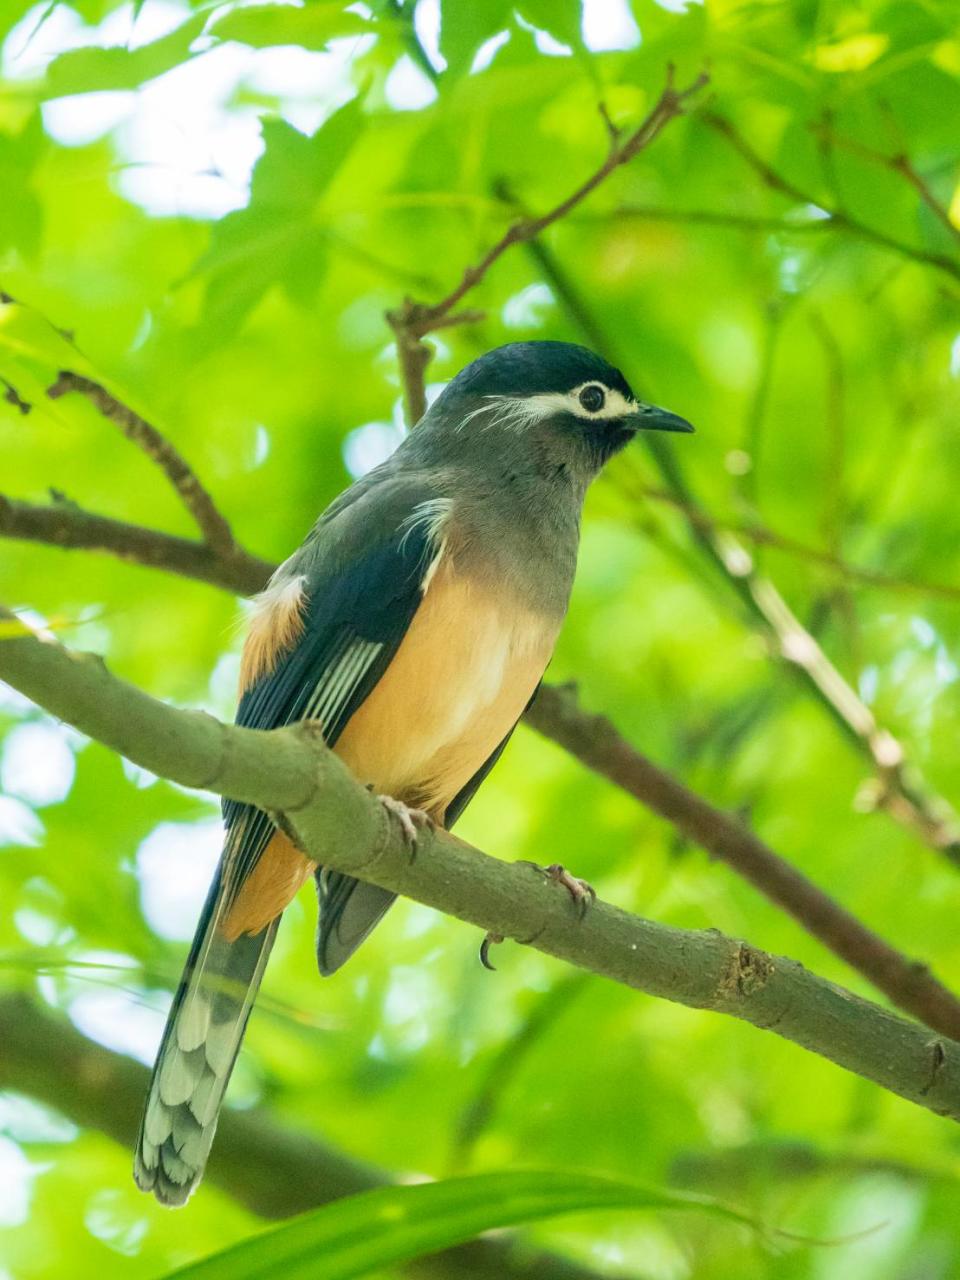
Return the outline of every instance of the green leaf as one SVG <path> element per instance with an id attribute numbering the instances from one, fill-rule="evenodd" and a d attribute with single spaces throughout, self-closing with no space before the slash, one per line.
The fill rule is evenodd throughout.
<path id="1" fill-rule="evenodd" d="M 745 1215 L 704 1197 L 658 1190 L 590 1175 L 548 1171 L 476 1175 L 420 1185 L 383 1188 L 342 1199 L 176 1272 L 169 1280 L 317 1280 L 347 1280 L 467 1241 L 483 1231 L 512 1226 L 559 1214 L 601 1209 L 695 1209 L 748 1225 L 758 1225 Z"/>
<path id="2" fill-rule="evenodd" d="M 516 6 L 522 17 L 539 29 L 547 32 L 560 42 L 574 48 L 582 45 L 582 0 L 524 0 Z"/>
<path id="3" fill-rule="evenodd" d="M 456 75 L 467 72 L 478 49 L 487 40 L 509 26 L 513 7 L 509 0 L 480 0 L 476 3 L 463 4 L 454 0 L 444 0 L 441 10 L 440 50 L 448 65 L 449 73 Z"/>
<path id="4" fill-rule="evenodd" d="M 321 281 L 327 265 L 325 237 L 316 221 L 316 206 L 363 131 L 367 121 L 356 98 L 331 116 L 311 138 L 279 119 L 263 122 L 265 150 L 254 169 L 249 207 L 226 216 L 213 229 L 209 247 L 196 266 L 194 273 L 211 276 L 206 299 L 207 313 L 228 324 L 238 324 L 273 284 L 281 284 L 295 301 L 308 302 Z"/>
<path id="5" fill-rule="evenodd" d="M 238 8 L 217 19 L 210 28 L 210 33 L 223 41 L 234 40 L 257 48 L 284 45 L 296 45 L 308 50 L 323 50 L 332 38 L 367 33 L 374 30 L 373 24 L 358 14 L 346 11 L 340 2 L 319 2 L 303 6 L 266 4 Z"/>
<path id="6" fill-rule="evenodd" d="M 202 31 L 207 19 L 207 13 L 197 13 L 165 36 L 133 50 L 121 46 L 81 48 L 64 53 L 50 63 L 43 89 L 44 98 L 53 98 L 90 92 L 133 89 L 188 60 L 190 47 Z"/>
<path id="7" fill-rule="evenodd" d="M 31 185 L 32 173 L 46 146 L 46 140 L 39 112 L 34 112 L 25 126 L 15 137 L 0 131 L 0 190 L 15 194 L 14 198 L 0 199 L 0 250 L 10 245 L 28 257 L 35 255 L 39 246 L 43 220 L 43 209 Z"/>

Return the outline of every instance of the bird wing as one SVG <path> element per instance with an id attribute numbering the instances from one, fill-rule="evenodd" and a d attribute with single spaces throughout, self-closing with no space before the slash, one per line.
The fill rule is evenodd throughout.
<path id="1" fill-rule="evenodd" d="M 436 555 L 438 519 L 444 512 L 443 500 L 421 480 L 390 480 L 362 492 L 355 504 L 335 508 L 285 567 L 275 589 L 279 595 L 286 584 L 300 582 L 298 635 L 243 692 L 236 721 L 245 727 L 272 728 L 309 718 L 320 721 L 327 746 L 333 747 L 349 720 L 385 672 L 402 641 L 422 598 L 422 585 Z M 330 952 L 330 964 L 321 962 L 322 972 L 330 972 L 359 944 L 394 899 L 392 894 L 331 871 L 317 876 L 321 910 L 318 937 L 318 953 Z M 276 827 L 265 813 L 228 800 L 224 805 L 227 840 L 223 887 L 228 900 L 238 901 L 275 836 Z"/>
<path id="2" fill-rule="evenodd" d="M 260 598 L 245 651 L 247 684 L 236 719 L 248 727 L 271 728 L 311 716 L 320 720 L 331 745 L 391 661 L 418 606 L 423 578 L 433 560 L 438 497 L 424 484 L 388 476 L 378 483 L 368 478 L 334 505 Z M 166 1204 L 183 1204 L 200 1177 L 213 1139 L 220 1105 L 277 929 L 279 913 L 314 866 L 260 810 L 229 801 L 223 806 L 227 831 L 223 852 L 166 1025 L 151 1081 L 135 1155 L 135 1180 Z M 321 938 L 343 920 L 353 946 L 335 939 L 343 959 L 390 905 L 393 895 L 345 877 L 328 877 L 333 906 L 321 912 Z"/>

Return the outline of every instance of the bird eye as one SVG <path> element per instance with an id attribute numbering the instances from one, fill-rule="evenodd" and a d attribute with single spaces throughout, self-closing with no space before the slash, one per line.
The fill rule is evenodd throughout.
<path id="1" fill-rule="evenodd" d="M 598 413 L 605 405 L 605 394 L 603 388 L 593 383 L 583 388 L 579 395 L 579 402 L 588 413 Z"/>

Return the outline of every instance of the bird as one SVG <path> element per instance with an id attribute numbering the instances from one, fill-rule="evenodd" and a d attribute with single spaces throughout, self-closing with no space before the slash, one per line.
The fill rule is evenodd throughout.
<path id="1" fill-rule="evenodd" d="M 541 682 L 566 612 L 575 574 L 584 494 L 610 458 L 645 431 L 692 432 L 685 418 L 637 399 L 620 370 L 581 345 L 545 340 L 510 343 L 480 356 L 454 376 L 391 456 L 337 496 L 254 602 L 241 658 L 237 724 L 263 730 L 308 719 L 319 723 L 324 741 L 378 797 L 412 842 L 426 821 L 449 830 L 488 775 Z M 284 908 L 312 876 L 318 896 L 317 961 L 321 976 L 337 971 L 381 919 L 396 895 L 320 865 L 263 811 L 229 800 L 223 802 L 224 846 L 168 1018 L 147 1093 L 135 1154 L 134 1180 L 166 1206 L 183 1205 L 201 1178 L 213 1141 L 220 1107 Z"/>

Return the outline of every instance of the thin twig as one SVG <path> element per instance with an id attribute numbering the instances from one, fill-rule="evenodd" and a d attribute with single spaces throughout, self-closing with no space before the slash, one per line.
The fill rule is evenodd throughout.
<path id="1" fill-rule="evenodd" d="M 100 384 L 84 376 L 64 369 L 46 393 L 53 400 L 72 392 L 85 396 L 105 418 L 117 425 L 125 436 L 141 448 L 164 473 L 198 526 L 205 542 L 217 552 L 229 552 L 233 545 L 233 537 L 228 524 L 190 466 L 173 445 L 154 427 Z"/>
<path id="2" fill-rule="evenodd" d="M 917 170 L 908 154 L 901 150 L 891 154 L 873 148 L 857 140 L 845 137 L 834 132 L 829 122 L 813 122 L 809 127 L 818 137 L 861 158 L 886 168 L 903 178 L 914 190 L 956 242 L 960 244 L 960 229 L 952 221 L 947 207 L 936 197 L 928 183 Z"/>
<path id="3" fill-rule="evenodd" d="M 773 372 L 780 332 L 789 300 L 785 298 L 771 301 L 766 308 L 766 322 L 761 353 L 759 375 L 747 409 L 742 448 L 747 465 L 739 479 L 740 493 L 745 505 L 757 510 L 759 478 L 766 412 L 770 394 Z"/>
<path id="4" fill-rule="evenodd" d="M 960 260 L 942 253 L 903 243 L 841 209 L 827 206 L 822 199 L 803 191 L 776 171 L 757 153 L 729 120 L 713 112 L 705 112 L 699 117 L 705 124 L 724 137 L 767 186 L 797 203 L 818 207 L 834 227 L 848 230 L 902 256 L 936 268 L 951 276 L 954 280 L 960 280 Z"/>
<path id="5" fill-rule="evenodd" d="M 799 219 L 753 216 L 713 210 L 678 209 L 640 205 L 622 205 L 609 212 L 583 212 L 572 218 L 570 223 L 605 222 L 620 224 L 627 219 L 722 227 L 748 232 L 764 232 L 790 234 L 820 233 L 838 230 L 828 218 L 813 218 Z"/>
<path id="6" fill-rule="evenodd" d="M 815 547 L 787 536 L 763 524 L 751 521 L 727 521 L 711 517 L 700 506 L 690 506 L 667 489 L 641 484 L 636 491 L 644 497 L 675 507 L 682 512 L 690 523 L 712 533 L 729 533 L 746 539 L 756 545 L 769 547 L 832 571 L 844 579 L 870 587 L 897 592 L 906 592 L 960 602 L 960 586 L 905 578 L 850 563 L 837 553 Z"/>
<path id="7" fill-rule="evenodd" d="M 418 421 L 425 408 L 423 377 L 432 353 L 421 341 L 425 336 L 442 325 L 476 319 L 476 312 L 467 313 L 454 322 L 452 315 L 460 302 L 486 275 L 489 270 L 512 246 L 532 241 L 551 225 L 561 220 L 591 194 L 615 170 L 630 161 L 650 144 L 670 121 L 684 113 L 687 104 L 709 81 L 704 72 L 684 90 L 674 86 L 674 71 L 670 66 L 664 90 L 642 123 L 628 135 L 611 135 L 611 146 L 602 164 L 570 194 L 546 213 L 535 217 L 521 217 L 512 223 L 497 242 L 490 247 L 476 263 L 465 268 L 459 282 L 444 298 L 434 304 L 420 303 L 408 297 L 399 308 L 387 312 L 387 319 L 396 336 L 408 416 L 411 425 Z"/>
<path id="8" fill-rule="evenodd" d="M 219 552 L 210 545 L 91 513 L 71 503 L 57 502 L 47 505 L 36 505 L 15 500 L 0 494 L 0 536 L 44 544 L 65 549 L 80 549 L 105 552 L 127 562 L 171 572 L 218 587 L 236 594 L 251 595 L 262 589 L 275 566 L 232 543 L 229 551 Z"/>
<path id="9" fill-rule="evenodd" d="M 824 420 L 827 434 L 827 453 L 823 475 L 824 505 L 821 527 L 831 555 L 838 560 L 845 514 L 844 481 L 846 465 L 846 440 L 844 406 L 844 363 L 841 348 L 830 326 L 819 312 L 813 311 L 810 316 L 811 327 L 822 349 L 826 368 L 826 387 Z"/>
<path id="10" fill-rule="evenodd" d="M 957 1175 L 951 1163 L 927 1166 L 885 1156 L 841 1150 L 826 1150 L 806 1141 L 777 1139 L 748 1142 L 721 1150 L 689 1151 L 680 1153 L 671 1162 L 668 1173 L 669 1181 L 676 1185 L 729 1190 L 732 1185 L 748 1184 L 781 1187 L 786 1180 L 819 1177 L 879 1175 L 916 1183 L 957 1182 Z"/>
<path id="11" fill-rule="evenodd" d="M 394 18 L 399 23 L 405 45 L 410 56 L 432 83 L 437 84 L 441 75 L 430 59 L 417 34 L 413 18 L 417 0 L 410 0 L 405 4 L 401 4 L 399 0 L 387 0 L 387 8 Z"/>
<path id="12" fill-rule="evenodd" d="M 702 72 L 687 89 L 679 90 L 674 87 L 672 67 L 668 74 L 667 84 L 656 103 L 638 128 L 614 146 L 602 164 L 574 191 L 549 211 L 537 217 L 520 219 L 512 224 L 500 239 L 482 257 L 477 263 L 465 269 L 458 285 L 436 304 L 413 304 L 403 317 L 403 322 L 410 332 L 422 338 L 434 328 L 438 320 L 449 314 L 465 295 L 481 281 L 495 262 L 512 246 L 532 240 L 554 223 L 561 220 L 597 188 L 617 168 L 627 163 L 648 146 L 671 120 L 683 114 L 686 103 L 708 83 L 708 76 Z"/>
<path id="13" fill-rule="evenodd" d="M 619 145 L 623 130 L 613 120 L 608 107 L 605 101 L 601 100 L 598 104 L 598 110 L 607 133 L 611 151 L 615 151 Z"/>

